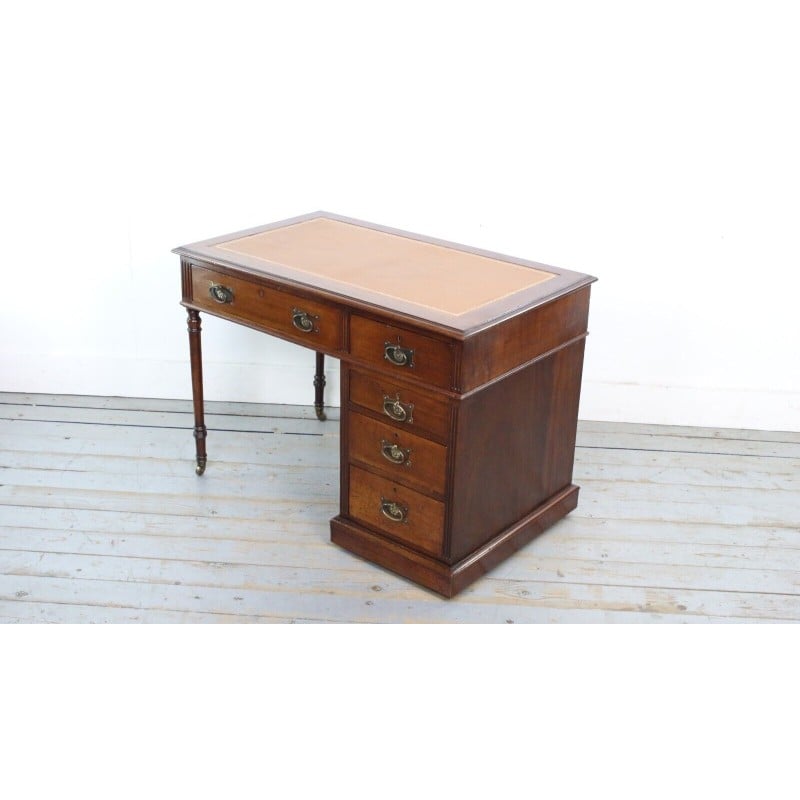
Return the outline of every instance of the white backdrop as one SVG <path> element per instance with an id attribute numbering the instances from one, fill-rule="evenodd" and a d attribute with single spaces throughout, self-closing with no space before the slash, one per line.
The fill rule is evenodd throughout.
<path id="1" fill-rule="evenodd" d="M 800 172 L 797 82 L 800 75 L 800 31 L 789 3 L 664 3 L 354 2 L 37 3 L 3 11 L 0 62 L 4 76 L 2 146 L 3 301 L 0 322 L 0 390 L 166 397 L 189 397 L 186 331 L 174 245 L 321 209 L 595 274 L 581 414 L 582 418 L 800 430 L 800 358 L 798 351 Z M 311 403 L 313 353 L 206 316 L 204 334 L 207 398 Z M 329 402 L 338 390 L 334 361 L 329 370 Z"/>

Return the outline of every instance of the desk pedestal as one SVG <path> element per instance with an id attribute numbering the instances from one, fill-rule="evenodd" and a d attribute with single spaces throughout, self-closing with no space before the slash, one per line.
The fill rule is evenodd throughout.
<path id="1" fill-rule="evenodd" d="M 465 397 L 427 394 L 422 410 L 414 402 L 421 388 L 388 380 L 385 375 L 342 364 L 341 514 L 331 521 L 331 541 L 450 598 L 572 510 L 577 505 L 578 487 L 571 483 L 584 343 L 581 338 Z M 402 422 L 391 418 L 396 406 L 380 411 L 386 398 L 415 408 Z M 443 411 L 445 426 L 431 413 Z M 364 387 L 373 392 L 372 403 Z"/>

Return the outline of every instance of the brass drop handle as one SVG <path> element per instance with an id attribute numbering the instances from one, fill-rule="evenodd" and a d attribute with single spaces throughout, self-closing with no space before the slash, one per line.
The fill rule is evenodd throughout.
<path id="1" fill-rule="evenodd" d="M 383 409 L 385 414 L 395 421 L 413 423 L 413 413 L 414 405 L 401 403 L 399 395 L 394 398 L 384 395 L 383 402 Z"/>
<path id="2" fill-rule="evenodd" d="M 381 440 L 381 452 L 383 457 L 394 464 L 410 466 L 411 464 L 410 458 L 411 450 L 402 448 L 395 443 Z"/>
<path id="3" fill-rule="evenodd" d="M 391 521 L 399 523 L 407 523 L 408 508 L 396 502 L 381 498 L 381 503 L 380 508 L 381 514 Z"/>
<path id="4" fill-rule="evenodd" d="M 292 309 L 292 322 L 293 326 L 302 332 L 306 333 L 310 333 L 318 330 L 315 325 L 315 320 L 319 319 L 318 315 L 310 315 L 307 311 L 295 308 Z"/>
<path id="5" fill-rule="evenodd" d="M 232 289 L 220 284 L 212 284 L 210 285 L 209 292 L 210 296 L 217 302 L 223 304 L 229 304 L 233 302 L 234 298 L 234 293 Z"/>
<path id="6" fill-rule="evenodd" d="M 404 367 L 412 368 L 414 351 L 413 349 L 404 348 L 397 344 L 390 342 L 385 342 L 384 349 L 384 358 L 394 365 Z"/>

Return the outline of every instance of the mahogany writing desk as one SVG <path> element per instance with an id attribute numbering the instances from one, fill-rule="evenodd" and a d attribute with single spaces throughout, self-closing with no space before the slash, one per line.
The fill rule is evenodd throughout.
<path id="1" fill-rule="evenodd" d="M 188 309 L 198 475 L 206 466 L 199 311 L 206 311 L 341 359 L 341 486 L 339 515 L 331 521 L 331 541 L 449 598 L 576 507 L 578 492 L 572 477 L 581 374 L 593 277 L 320 212 L 176 248 L 181 258 L 183 305 Z"/>

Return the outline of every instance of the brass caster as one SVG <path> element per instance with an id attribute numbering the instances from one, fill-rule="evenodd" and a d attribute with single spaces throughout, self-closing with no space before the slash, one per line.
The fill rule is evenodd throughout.
<path id="1" fill-rule="evenodd" d="M 327 419 L 326 415 L 324 411 L 324 406 L 320 405 L 315 405 L 315 412 L 317 417 L 319 421 L 324 421 Z"/>
<path id="2" fill-rule="evenodd" d="M 206 458 L 198 458 L 197 461 L 196 470 L 195 468 L 196 475 L 200 476 L 204 473 L 206 466 Z"/>

